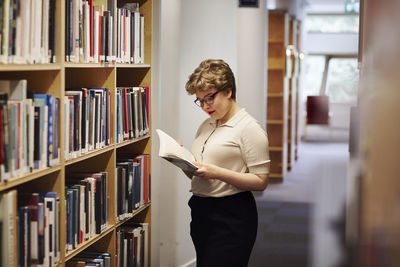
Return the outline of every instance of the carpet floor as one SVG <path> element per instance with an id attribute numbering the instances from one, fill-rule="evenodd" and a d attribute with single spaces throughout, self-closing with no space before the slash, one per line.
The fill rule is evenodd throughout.
<path id="1" fill-rule="evenodd" d="M 299 159 L 281 183 L 271 183 L 263 193 L 255 193 L 259 216 L 258 234 L 248 267 L 336 267 L 341 260 L 340 233 L 332 226 L 343 216 L 343 207 L 346 195 L 345 190 L 348 160 L 347 143 L 302 142 L 300 146 Z"/>

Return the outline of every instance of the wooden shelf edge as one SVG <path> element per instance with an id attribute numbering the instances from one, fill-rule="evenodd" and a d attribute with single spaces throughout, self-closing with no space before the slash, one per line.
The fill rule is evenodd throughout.
<path id="1" fill-rule="evenodd" d="M 116 66 L 115 63 L 111 62 L 112 63 L 103 62 L 105 63 L 81 63 L 65 62 L 64 65 L 65 68 L 113 68 Z"/>
<path id="2" fill-rule="evenodd" d="M 268 65 L 268 70 L 278 70 L 285 71 L 285 66 L 274 66 Z"/>
<path id="3" fill-rule="evenodd" d="M 285 40 L 280 38 L 279 39 L 277 38 L 269 38 L 268 41 L 268 43 L 279 43 L 283 45 L 281 46 L 284 46 Z"/>
<path id="4" fill-rule="evenodd" d="M 285 95 L 282 93 L 267 93 L 267 97 L 272 97 L 270 98 L 274 97 L 273 98 L 279 97 L 283 97 Z"/>
<path id="5" fill-rule="evenodd" d="M 25 183 L 33 180 L 46 175 L 56 172 L 61 170 L 61 166 L 62 165 L 58 164 L 57 165 L 47 168 L 38 170 L 34 170 L 34 171 L 18 177 L 15 177 L 7 181 L 3 182 L 0 183 L 0 192 Z"/>
<path id="6" fill-rule="evenodd" d="M 275 146 L 270 146 L 269 149 L 270 152 L 279 152 L 283 151 L 283 147 Z"/>
<path id="7" fill-rule="evenodd" d="M 113 62 L 93 63 L 79 63 L 65 62 L 64 65 L 65 68 L 116 68 L 149 68 L 152 66 L 149 64 L 138 64 L 118 63 Z"/>
<path id="8" fill-rule="evenodd" d="M 137 215 L 144 210 L 150 207 L 151 206 L 151 202 L 150 202 L 148 203 L 147 203 L 141 206 L 136 210 L 135 209 L 132 213 L 132 216 L 116 223 L 113 227 L 117 228 L 118 227 L 122 225 Z"/>
<path id="9" fill-rule="evenodd" d="M 149 64 L 132 64 L 120 63 L 116 63 L 116 67 L 119 68 L 151 68 L 151 65 Z"/>
<path id="10" fill-rule="evenodd" d="M 47 64 L 0 64 L 0 71 L 2 72 L 6 72 L 25 71 L 34 71 L 53 70 L 61 70 L 62 68 L 61 64 L 59 63 L 51 63 Z"/>
<path id="11" fill-rule="evenodd" d="M 282 120 L 267 120 L 267 125 L 270 124 L 282 124 L 285 122 Z"/>
<path id="12" fill-rule="evenodd" d="M 67 252 L 64 258 L 64 263 L 71 259 L 92 245 L 100 240 L 100 239 L 114 231 L 115 229 L 134 217 L 139 213 L 151 206 L 151 202 L 146 204 L 145 204 L 140 207 L 132 213 L 134 215 L 133 216 L 126 219 L 108 227 L 103 233 L 99 234 L 97 234 L 85 242 L 81 244 L 78 245 L 74 250 Z"/>
<path id="13" fill-rule="evenodd" d="M 142 137 L 136 138 L 129 140 L 124 141 L 117 144 L 116 143 L 116 148 L 118 148 L 128 145 L 144 140 L 150 138 L 150 135 L 147 135 Z"/>
<path id="14" fill-rule="evenodd" d="M 81 155 L 76 158 L 70 159 L 65 161 L 65 165 L 67 166 L 75 163 L 78 162 L 85 160 L 94 156 L 96 156 L 112 150 L 114 149 L 114 145 L 109 145 L 103 148 L 94 150 Z"/>
<path id="15" fill-rule="evenodd" d="M 64 263 L 71 259 L 78 254 L 90 246 L 95 243 L 106 235 L 114 231 L 115 227 L 113 226 L 109 226 L 103 233 L 99 234 L 97 234 L 91 238 L 87 241 L 83 243 L 78 245 L 74 250 L 67 252 L 64 258 Z"/>

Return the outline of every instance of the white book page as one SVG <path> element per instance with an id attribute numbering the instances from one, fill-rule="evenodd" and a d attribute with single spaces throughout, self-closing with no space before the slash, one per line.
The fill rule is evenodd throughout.
<path id="1" fill-rule="evenodd" d="M 192 172 L 198 169 L 192 162 L 196 161 L 194 157 L 189 150 L 177 143 L 178 142 L 160 129 L 156 129 L 159 137 L 160 143 L 159 152 L 159 156 L 169 161 L 183 170 Z"/>

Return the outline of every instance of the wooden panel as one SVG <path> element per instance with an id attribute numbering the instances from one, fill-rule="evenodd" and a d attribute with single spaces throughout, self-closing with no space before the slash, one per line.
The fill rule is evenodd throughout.
<path id="1" fill-rule="evenodd" d="M 271 158 L 270 171 L 272 173 L 278 173 L 282 174 L 283 172 L 282 165 L 277 162 L 282 162 L 283 158 L 283 156 L 282 151 L 270 151 L 270 160 Z M 277 164 L 271 164 L 275 162 Z"/>
<path id="2" fill-rule="evenodd" d="M 270 58 L 268 62 L 268 69 L 271 70 L 285 70 L 286 68 L 286 63 L 285 59 L 275 58 Z"/>
<path id="3" fill-rule="evenodd" d="M 269 124 L 268 123 L 267 128 L 269 143 L 270 146 L 276 146 L 282 148 L 283 142 L 282 125 L 274 124 Z"/>
<path id="4" fill-rule="evenodd" d="M 268 94 L 271 93 L 279 93 L 283 94 L 284 80 L 284 71 L 280 70 L 268 70 Z"/>
<path id="5" fill-rule="evenodd" d="M 281 58 L 279 59 L 285 58 L 285 48 L 283 43 L 279 42 L 275 43 L 273 42 L 269 42 L 268 45 L 268 57 L 269 59 L 274 58 Z"/>
<path id="6" fill-rule="evenodd" d="M 285 38 L 286 38 L 286 34 L 284 30 L 285 26 L 285 13 L 280 11 L 271 11 L 270 10 L 268 20 L 269 18 L 268 25 L 269 26 L 268 33 L 268 41 L 271 42 L 284 42 Z"/>
<path id="7" fill-rule="evenodd" d="M 270 120 L 283 120 L 284 117 L 283 110 L 284 105 L 283 100 L 284 102 L 283 98 L 279 98 L 277 97 L 275 98 L 268 98 L 267 111 L 267 118 Z"/>
<path id="8" fill-rule="evenodd" d="M 268 95 L 267 102 L 267 131 L 270 144 L 271 166 L 271 174 L 278 177 L 283 178 L 285 174 L 287 163 L 287 150 L 288 104 L 288 91 L 287 66 L 286 47 L 288 43 L 288 15 L 286 11 L 269 11 L 268 54 Z"/>
<path id="9" fill-rule="evenodd" d="M 111 75 L 115 72 L 113 67 L 105 68 L 94 67 L 92 68 L 67 68 L 65 71 L 65 88 L 84 88 L 82 87 L 90 88 L 100 88 L 107 87 L 106 84 L 110 87 L 115 86 L 115 75 Z"/>
<path id="10" fill-rule="evenodd" d="M 128 68 L 118 67 L 117 72 L 117 87 L 138 86 L 149 86 L 151 82 L 147 75 L 151 74 L 149 67 L 138 68 L 132 69 L 133 68 Z"/>

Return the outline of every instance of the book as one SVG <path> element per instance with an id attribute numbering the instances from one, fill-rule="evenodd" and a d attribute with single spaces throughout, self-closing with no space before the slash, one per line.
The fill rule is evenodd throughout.
<path id="1" fill-rule="evenodd" d="M 39 227 L 41 218 L 39 218 L 39 193 L 23 193 L 18 195 L 18 206 L 22 207 L 27 206 L 30 211 L 30 239 L 31 237 L 30 244 L 30 263 L 34 264 L 38 264 L 40 256 L 39 253 L 40 248 L 39 237 L 40 239 Z"/>
<path id="2" fill-rule="evenodd" d="M 0 210 L 1 232 L 1 240 L 0 240 L 2 251 L 2 256 L 0 259 L 0 266 L 16 266 L 17 264 L 18 257 L 16 249 L 17 239 L 17 222 L 16 224 L 17 210 L 16 200 L 17 198 L 17 190 L 11 190 L 0 194 Z"/>
<path id="3" fill-rule="evenodd" d="M 185 171 L 192 173 L 199 168 L 192 163 L 196 161 L 194 157 L 189 150 L 177 143 L 177 141 L 160 129 L 156 129 L 159 137 L 159 156 L 163 158 Z"/>
<path id="4" fill-rule="evenodd" d="M 22 101 L 26 99 L 27 97 L 27 81 L 26 79 L 22 79 L 20 80 L 0 80 L 0 92 L 8 95 L 8 99 L 11 100 Z"/>
<path id="5" fill-rule="evenodd" d="M 18 265 L 22 267 L 26 267 L 30 265 L 31 262 L 30 253 L 31 244 L 30 243 L 31 239 L 30 228 L 31 230 L 30 223 L 31 214 L 30 216 L 30 210 L 27 206 L 23 206 L 18 208 L 18 215 L 19 219 L 17 220 L 18 228 Z"/>
<path id="6" fill-rule="evenodd" d="M 54 144 L 53 131 L 54 131 L 53 126 L 53 122 L 55 114 L 53 112 L 53 101 L 53 96 L 49 94 L 34 94 L 34 101 L 35 105 L 40 106 L 47 106 L 48 111 L 47 112 L 47 143 L 45 147 L 44 146 L 45 152 L 46 162 L 47 162 L 46 166 L 51 167 L 53 162 L 54 148 L 53 142 Z"/>

